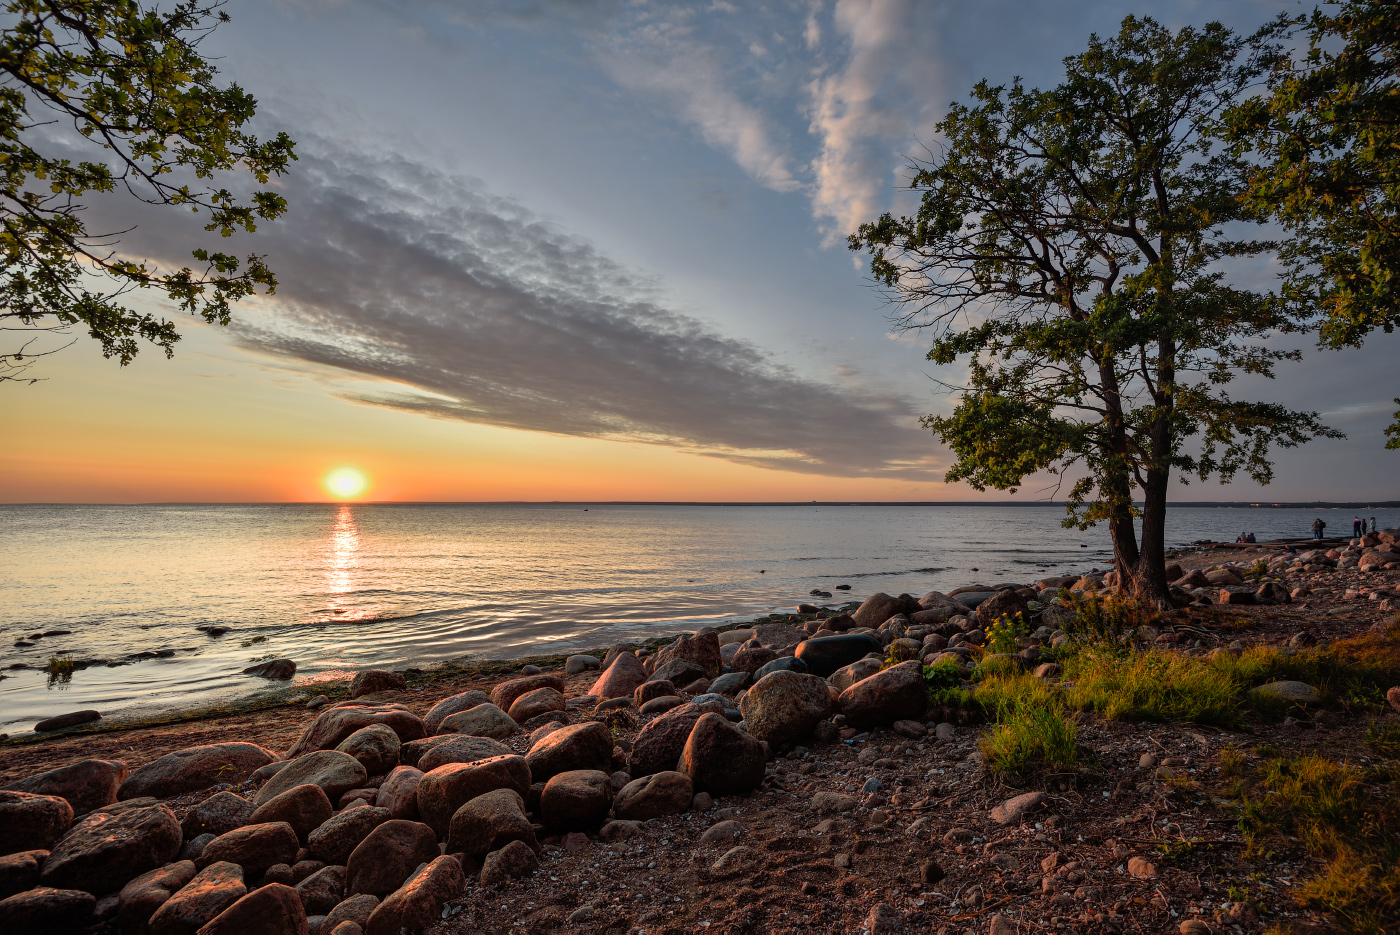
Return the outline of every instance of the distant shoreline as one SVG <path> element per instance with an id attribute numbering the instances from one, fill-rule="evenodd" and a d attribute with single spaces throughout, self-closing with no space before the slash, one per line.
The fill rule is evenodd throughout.
<path id="1" fill-rule="evenodd" d="M 1065 501 L 632 501 L 521 501 L 365 501 L 153 501 L 131 502 L 0 502 L 0 507 L 82 507 L 148 506 L 155 507 L 188 506 L 315 506 L 338 505 L 411 507 L 420 506 L 678 506 L 717 507 L 1008 507 L 1019 508 L 1042 507 L 1065 507 Z M 1169 502 L 1168 508 L 1336 509 L 1349 510 L 1400 509 L 1400 500 L 1380 501 L 1304 501 L 1294 502 L 1194 501 Z"/>

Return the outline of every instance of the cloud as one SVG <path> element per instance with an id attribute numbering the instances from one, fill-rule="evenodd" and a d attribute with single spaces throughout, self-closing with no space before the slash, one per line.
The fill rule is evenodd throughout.
<path id="1" fill-rule="evenodd" d="M 930 90 L 941 87 L 943 76 L 928 45 L 935 34 L 926 21 L 934 11 L 931 5 L 909 0 L 839 0 L 832 14 L 835 42 L 844 47 L 844 61 L 836 68 L 823 68 L 810 84 L 810 131 L 819 143 L 819 151 L 810 165 L 814 180 L 811 196 L 813 215 L 823 222 L 827 241 L 831 243 L 875 217 L 888 206 L 896 168 L 907 162 L 898 155 L 913 144 L 921 129 L 927 131 L 933 122 L 927 104 L 943 98 Z M 809 30 L 815 28 L 815 20 L 809 20 Z"/>
<path id="2" fill-rule="evenodd" d="M 663 101 L 682 123 L 695 127 L 708 146 L 729 155 L 746 174 L 763 186 L 778 192 L 798 191 L 803 185 L 794 175 L 790 154 L 776 137 L 775 122 L 761 107 L 743 100 L 728 79 L 731 70 L 718 46 L 697 39 L 684 10 L 670 10 L 668 16 L 648 17 L 599 38 L 599 65 L 623 89 Z M 759 58 L 768 51 L 750 53 Z"/>
<path id="3" fill-rule="evenodd" d="M 241 310 L 234 328 L 243 346 L 285 360 L 311 363 L 397 385 L 349 395 L 357 401 L 463 421 L 552 434 L 654 443 L 740 463 L 833 476 L 935 479 L 932 438 L 915 427 L 917 413 L 906 398 L 815 382 L 776 364 L 760 349 L 669 308 L 656 286 L 512 201 L 402 158 L 353 155 L 302 141 L 302 157 L 285 183 L 292 209 L 283 220 L 259 228 L 255 248 L 268 256 L 281 284 L 260 315 Z M 178 262 L 185 241 L 167 224 L 146 222 L 123 245 Z"/>

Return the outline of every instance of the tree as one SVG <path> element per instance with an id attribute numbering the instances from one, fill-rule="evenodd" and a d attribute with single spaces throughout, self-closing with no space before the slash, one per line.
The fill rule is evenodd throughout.
<path id="1" fill-rule="evenodd" d="M 1277 55 L 1269 76 L 1269 94 L 1239 102 L 1226 115 L 1231 137 L 1241 149 L 1252 149 L 1265 159 L 1250 175 L 1250 195 L 1262 210 L 1274 211 L 1292 235 L 1281 250 L 1288 292 L 1317 310 L 1320 343 L 1331 348 L 1360 345 L 1365 336 L 1378 328 L 1390 333 L 1400 321 L 1400 5 L 1390 0 L 1357 0 L 1343 4 L 1333 16 L 1316 9 L 1310 18 L 1281 22 L 1273 28 L 1281 33 L 1304 24 L 1309 46 L 1303 56 Z M 1387 433 L 1400 440 L 1399 417 Z"/>
<path id="2" fill-rule="evenodd" d="M 1114 39 L 1091 38 L 1087 51 L 1066 60 L 1066 80 L 1050 91 L 978 84 L 971 105 L 955 104 L 937 127 L 944 147 L 913 167 L 911 187 L 922 194 L 914 216 L 885 215 L 850 236 L 850 248 L 870 251 L 872 275 L 903 308 L 902 325 L 933 330 L 929 359 L 942 365 L 967 358 L 970 373 L 953 414 L 923 420 L 957 455 L 946 479 L 1013 491 L 1033 472 L 1084 471 L 1070 492 L 1066 526 L 1107 522 L 1125 584 L 1141 599 L 1165 606 L 1164 523 L 1171 472 L 1229 480 L 1242 471 L 1263 484 L 1271 478 L 1270 447 L 1297 445 L 1317 435 L 1337 436 L 1312 413 L 1294 412 L 1274 403 L 1233 401 L 1224 389 L 1239 374 L 1273 375 L 1274 364 L 1300 355 L 1250 342 L 1299 328 L 1299 314 L 1277 296 L 1233 286 L 1225 274 L 1230 264 L 1270 252 L 1272 244 L 1231 235 L 1263 218 L 1241 198 L 1244 166 L 1213 133 L 1221 111 L 1246 91 L 1263 68 L 1261 40 L 1236 36 L 1218 24 L 1172 33 L 1151 20 L 1128 17 Z"/>
<path id="3" fill-rule="evenodd" d="M 171 353 L 179 335 L 173 322 L 129 308 L 124 297 L 134 290 L 153 290 L 209 322 L 228 323 L 231 303 L 277 283 L 264 258 L 193 249 L 200 269 L 163 270 L 120 253 L 120 237 L 132 229 L 92 232 L 84 221 L 84 197 L 122 191 L 148 204 L 181 207 L 204 215 L 205 229 L 225 237 L 281 215 L 288 205 L 275 191 L 256 191 L 244 200 L 212 181 L 216 173 L 240 169 L 264 185 L 295 159 L 293 142 L 283 132 L 263 142 L 243 129 L 255 113 L 256 101 L 236 85 L 218 86 L 215 69 L 199 52 L 200 43 L 227 17 L 220 0 L 181 0 L 165 13 L 134 0 L 8 0 L 0 50 L 0 231 L 0 327 L 25 335 L 18 348 L 0 348 L 0 382 L 23 374 L 37 333 L 83 325 L 108 357 L 129 364 L 145 340 Z M 94 154 L 91 160 L 69 157 L 85 147 Z"/>

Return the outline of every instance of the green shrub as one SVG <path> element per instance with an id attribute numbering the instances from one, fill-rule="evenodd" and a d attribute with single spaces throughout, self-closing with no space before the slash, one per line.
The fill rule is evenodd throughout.
<path id="1" fill-rule="evenodd" d="M 1019 649 L 1018 640 L 1030 633 L 1021 614 L 1017 613 L 1013 618 L 1005 614 L 992 623 L 986 631 L 986 652 L 993 654 L 1015 654 Z"/>

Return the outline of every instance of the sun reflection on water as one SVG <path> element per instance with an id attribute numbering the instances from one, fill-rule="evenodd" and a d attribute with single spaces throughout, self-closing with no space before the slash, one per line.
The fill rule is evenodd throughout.
<path id="1" fill-rule="evenodd" d="M 359 565 L 360 535 L 350 506 L 342 504 L 339 508 L 331 534 L 326 569 L 327 590 L 331 598 L 332 613 L 345 613 L 343 602 L 337 597 L 350 593 L 354 588 L 354 572 Z"/>

